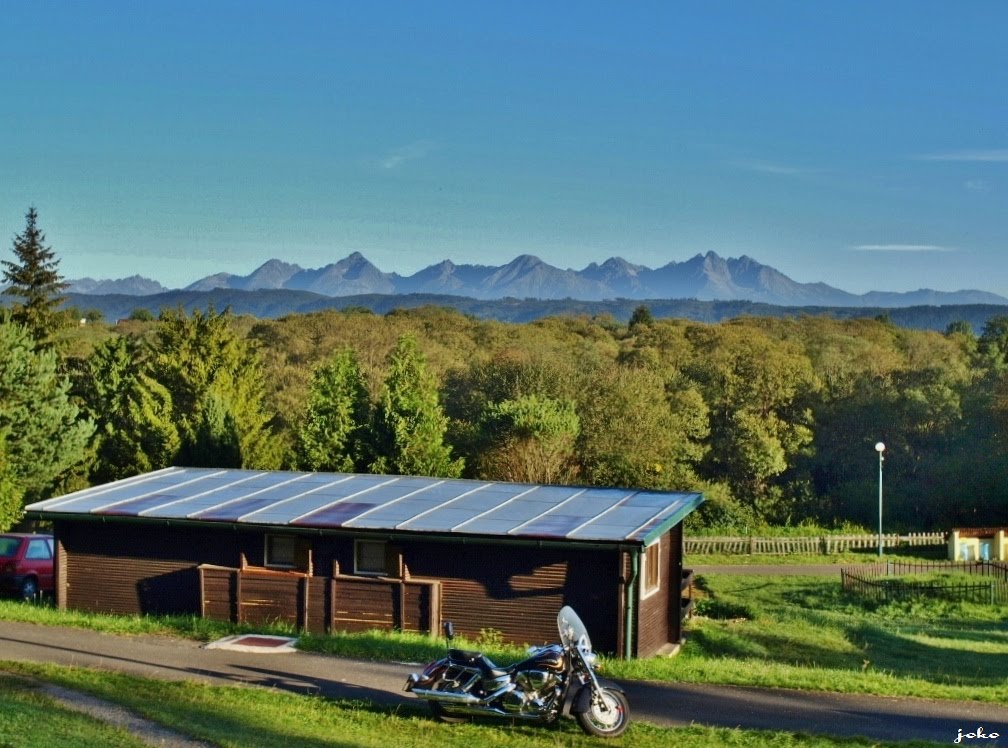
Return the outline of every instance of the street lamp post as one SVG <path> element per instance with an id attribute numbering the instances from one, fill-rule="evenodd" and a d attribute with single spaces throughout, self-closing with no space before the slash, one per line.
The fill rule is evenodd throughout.
<path id="1" fill-rule="evenodd" d="M 878 484 L 878 515 L 879 519 L 878 526 L 878 554 L 881 559 L 883 553 L 882 514 L 883 503 L 882 484 L 883 453 L 885 450 L 885 445 L 882 441 L 875 443 L 875 449 L 878 453 L 879 459 Z"/>

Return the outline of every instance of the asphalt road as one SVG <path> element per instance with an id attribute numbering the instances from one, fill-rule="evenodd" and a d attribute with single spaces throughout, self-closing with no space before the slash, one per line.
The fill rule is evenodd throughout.
<path id="1" fill-rule="evenodd" d="M 272 653 L 206 649 L 191 641 L 162 637 L 124 637 L 78 629 L 0 622 L 0 660 L 35 661 L 114 670 L 148 678 L 203 681 L 221 684 L 253 684 L 337 698 L 359 698 L 390 705 L 417 702 L 401 690 L 407 674 L 418 668 L 416 663 L 377 663 L 301 653 Z M 983 745 L 1008 745 L 1008 707 L 989 704 L 834 694 L 776 689 L 760 689 L 702 685 L 625 682 L 633 719 L 671 726 L 697 724 L 897 740 L 919 739 L 951 744 L 960 733 L 974 732 L 978 726 L 1007 737 L 997 740 L 983 739 Z"/>

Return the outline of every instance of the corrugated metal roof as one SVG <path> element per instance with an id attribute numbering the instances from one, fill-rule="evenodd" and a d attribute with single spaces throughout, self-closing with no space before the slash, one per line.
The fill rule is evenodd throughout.
<path id="1" fill-rule="evenodd" d="M 559 486 L 403 476 L 174 467 L 90 488 L 30 505 L 26 510 L 41 518 L 78 515 L 176 521 L 197 521 L 328 530 L 355 530 L 597 542 L 648 544 L 691 512 L 704 500 L 701 494 L 571 486 Z"/>

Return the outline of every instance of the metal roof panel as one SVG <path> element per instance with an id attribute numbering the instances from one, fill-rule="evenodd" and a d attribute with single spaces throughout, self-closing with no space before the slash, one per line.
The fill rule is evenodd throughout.
<path id="1" fill-rule="evenodd" d="M 404 476 L 198 468 L 169 468 L 35 503 L 26 508 L 30 515 L 41 518 L 99 515 L 120 518 L 215 521 L 249 525 L 348 530 L 357 529 L 444 535 L 458 534 L 497 537 L 648 544 L 702 503 L 701 494 L 574 486 L 560 486 Z"/>

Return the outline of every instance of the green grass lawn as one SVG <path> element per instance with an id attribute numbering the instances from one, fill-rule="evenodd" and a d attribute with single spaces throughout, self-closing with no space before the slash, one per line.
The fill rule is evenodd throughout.
<path id="1" fill-rule="evenodd" d="M 66 709 L 40 691 L 35 684 L 22 678 L 15 678 L 0 672 L 0 745 L 24 748 L 92 748 L 98 746 L 107 746 L 111 748 L 143 748 L 146 744 L 121 729 L 110 726 L 93 718 Z"/>
<path id="2" fill-rule="evenodd" d="M 1008 607 L 919 600 L 878 605 L 869 604 L 842 592 L 838 579 L 815 577 L 762 577 L 713 574 L 699 580 L 701 589 L 697 615 L 687 625 L 687 643 L 677 658 L 609 662 L 610 675 L 653 679 L 801 688 L 846 692 L 986 701 L 1008 703 Z"/>
<path id="3" fill-rule="evenodd" d="M 226 748 L 297 748 L 317 746 L 362 746 L 409 748 L 492 746 L 504 748 L 563 746 L 631 746 L 638 748 L 733 746 L 740 748 L 779 746 L 786 748 L 834 748 L 862 746 L 920 746 L 932 743 L 882 743 L 860 739 L 815 737 L 793 733 L 700 727 L 662 728 L 633 721 L 623 738 L 603 741 L 584 736 L 572 720 L 562 720 L 557 726 L 548 727 L 498 720 L 485 720 L 453 725 L 439 724 L 421 708 L 383 708 L 360 702 L 338 701 L 260 688 L 155 681 L 95 670 L 19 663 L 0 663 L 0 687 L 5 690 L 0 717 L 0 745 L 33 745 L 21 741 L 19 728 L 29 726 L 48 739 L 34 746 L 134 746 L 140 743 L 115 741 L 120 732 L 100 733 L 92 720 L 84 727 L 95 730 L 92 741 L 83 730 L 77 742 L 63 741 L 62 722 L 71 718 L 22 681 L 3 677 L 3 669 L 91 694 L 101 699 L 120 704 L 164 726 Z M 39 712 L 21 711 L 21 703 L 38 706 Z"/>
<path id="4" fill-rule="evenodd" d="M 921 600 L 875 605 L 844 594 L 837 577 L 759 576 L 709 574 L 698 579 L 698 615 L 687 622 L 686 643 L 677 657 L 626 661 L 604 658 L 603 667 L 610 677 L 684 682 L 715 683 L 1008 703 L 1008 607 Z M 207 640 L 242 630 L 233 625 L 194 618 L 129 618 L 71 613 L 9 601 L 1 601 L 0 619 L 83 626 L 120 633 L 158 633 Z M 433 637 L 393 633 L 373 633 L 302 637 L 299 646 L 304 650 L 360 658 L 423 663 L 443 655 L 443 641 Z M 523 649 L 499 645 L 490 631 L 484 641 L 455 641 L 459 647 L 482 649 L 497 662 L 505 663 L 522 657 Z"/>

